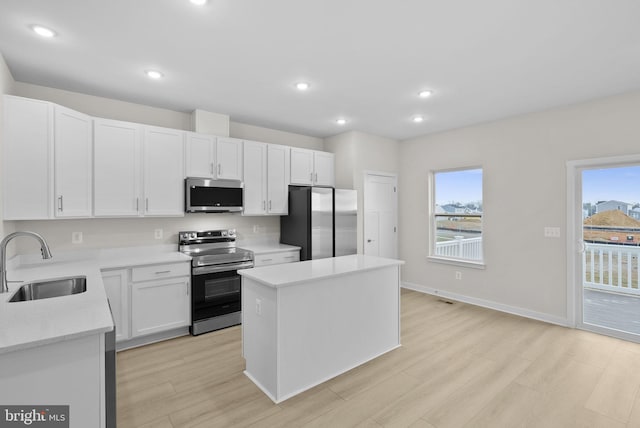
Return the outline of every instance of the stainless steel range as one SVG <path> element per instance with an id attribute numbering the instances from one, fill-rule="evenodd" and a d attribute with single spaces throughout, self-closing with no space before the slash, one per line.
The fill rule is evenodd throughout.
<path id="1" fill-rule="evenodd" d="M 253 255 L 251 251 L 236 247 L 236 229 L 225 229 L 223 230 L 193 231 L 179 232 L 179 250 L 183 253 L 192 257 L 191 281 L 192 285 L 192 323 L 190 330 L 193 336 L 231 326 L 241 324 L 241 280 L 237 270 L 253 267 Z"/>

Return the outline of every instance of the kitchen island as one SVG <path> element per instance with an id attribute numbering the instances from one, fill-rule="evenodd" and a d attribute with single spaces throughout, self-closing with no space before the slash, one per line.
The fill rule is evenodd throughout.
<path id="1" fill-rule="evenodd" d="M 400 266 L 404 261 L 361 255 L 344 256 L 242 270 L 242 334 L 243 354 L 246 361 L 245 373 L 265 394 L 278 403 L 360 365 L 400 346 Z"/>

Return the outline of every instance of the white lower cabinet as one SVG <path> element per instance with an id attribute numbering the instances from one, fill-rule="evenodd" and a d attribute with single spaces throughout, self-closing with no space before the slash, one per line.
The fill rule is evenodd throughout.
<path id="1" fill-rule="evenodd" d="M 131 328 L 132 337 L 141 336 L 190 325 L 190 283 L 189 278 L 176 278 L 167 280 L 132 283 L 131 294 L 131 307 L 132 311 Z"/>
<path id="2" fill-rule="evenodd" d="M 189 326 L 191 322 L 191 305 L 190 262 L 184 262 L 138 266 L 122 269 L 102 271 L 102 277 L 105 289 L 111 308 L 116 328 L 116 342 L 131 341 L 126 346 L 137 346 L 144 343 L 131 340 L 143 336 L 169 331 L 183 327 Z"/>
<path id="3" fill-rule="evenodd" d="M 128 269 L 118 269 L 120 270 L 102 271 L 102 279 L 110 306 L 116 329 L 116 341 L 126 340 L 130 338 L 129 318 L 129 298 Z"/>

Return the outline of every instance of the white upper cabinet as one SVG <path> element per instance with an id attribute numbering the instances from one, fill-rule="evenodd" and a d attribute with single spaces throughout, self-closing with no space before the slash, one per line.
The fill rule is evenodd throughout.
<path id="1" fill-rule="evenodd" d="M 290 170 L 291 176 L 291 184 L 304 185 L 313 185 L 314 171 L 314 166 L 313 151 L 311 150 L 296 148 L 291 148 L 291 152 L 290 156 L 291 164 Z"/>
<path id="2" fill-rule="evenodd" d="M 56 217 L 90 217 L 92 213 L 92 141 L 92 117 L 60 106 L 55 106 L 54 157 L 55 185 L 55 204 L 54 213 Z"/>
<path id="3" fill-rule="evenodd" d="M 267 147 L 267 210 L 268 214 L 283 215 L 288 215 L 288 188 L 290 180 L 290 147 L 286 146 L 269 144 Z"/>
<path id="4" fill-rule="evenodd" d="M 185 177 L 215 178 L 216 168 L 217 167 L 215 158 L 216 146 L 216 137 L 212 135 L 202 134 L 191 132 L 186 132 L 185 157 Z"/>
<path id="5" fill-rule="evenodd" d="M 142 128 L 139 124 L 103 119 L 94 119 L 94 216 L 138 216 L 142 208 L 141 204 L 142 164 L 141 158 L 142 144 Z"/>
<path id="6" fill-rule="evenodd" d="M 226 138 L 218 137 L 216 144 L 216 178 L 221 179 L 242 180 L 243 176 L 242 166 L 243 162 L 243 140 L 232 138 Z"/>
<path id="7" fill-rule="evenodd" d="M 43 101 L 4 95 L 3 184 L 4 220 L 48 219 L 52 216 L 53 198 L 53 104 Z"/>
<path id="8" fill-rule="evenodd" d="M 183 165 L 184 143 L 184 132 L 172 129 L 153 127 L 146 126 L 144 130 L 143 163 L 144 179 L 144 215 L 151 216 L 184 216 L 184 178 Z"/>
<path id="9" fill-rule="evenodd" d="M 317 151 L 314 151 L 314 184 L 320 186 L 328 186 L 335 187 L 335 170 L 334 172 L 335 156 L 333 153 Z"/>
<path id="10" fill-rule="evenodd" d="M 335 156 L 333 153 L 296 148 L 291 148 L 291 184 L 300 185 L 335 186 L 335 174 L 334 170 Z"/>
<path id="11" fill-rule="evenodd" d="M 286 215 L 288 211 L 288 196 L 290 147 L 250 141 L 244 141 L 244 148 L 244 206 L 243 215 Z"/>
<path id="12" fill-rule="evenodd" d="M 258 142 L 248 141 L 244 141 L 244 178 L 243 201 L 243 215 L 261 215 L 266 214 L 267 202 L 266 196 L 267 190 L 267 144 Z"/>

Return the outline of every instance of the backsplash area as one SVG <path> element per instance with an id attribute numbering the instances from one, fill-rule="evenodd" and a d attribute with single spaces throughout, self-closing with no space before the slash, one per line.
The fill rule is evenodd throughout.
<path id="1" fill-rule="evenodd" d="M 278 216 L 260 217 L 244 217 L 238 214 L 187 214 L 183 217 L 169 218 L 153 218 L 109 219 L 105 218 L 33 221 L 17 221 L 5 222 L 14 230 L 27 230 L 39 233 L 46 239 L 55 257 L 55 251 L 79 251 L 85 249 L 91 249 L 161 245 L 175 245 L 177 250 L 178 232 L 184 230 L 199 230 L 236 228 L 239 241 L 279 241 L 280 223 Z M 39 252 L 39 247 L 29 240 L 16 239 L 12 242 L 9 254 L 26 254 Z M 82 243 L 72 243 L 72 236 L 78 232 L 82 232 Z M 157 230 L 161 230 L 162 238 L 156 239 Z"/>

